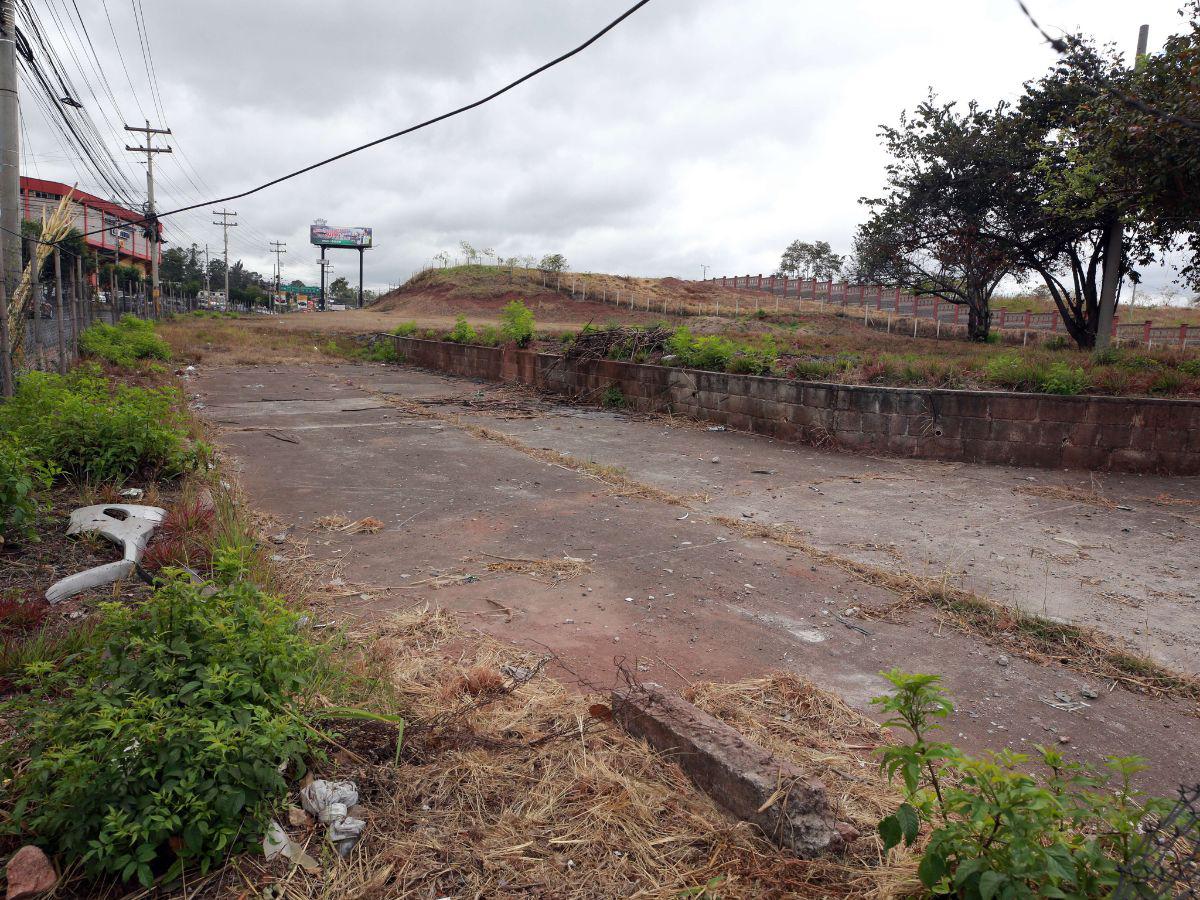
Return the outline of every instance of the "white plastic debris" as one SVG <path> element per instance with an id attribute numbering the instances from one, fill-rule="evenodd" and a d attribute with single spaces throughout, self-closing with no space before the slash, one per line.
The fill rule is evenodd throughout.
<path id="1" fill-rule="evenodd" d="M 158 507 L 130 504 L 103 504 L 76 509 L 71 515 L 67 535 L 85 532 L 96 532 L 124 549 L 121 560 L 92 568 L 67 577 L 50 586 L 46 593 L 46 600 L 53 604 L 88 589 L 120 580 L 131 573 L 140 559 L 153 532 L 166 516 L 166 510 Z"/>
<path id="2" fill-rule="evenodd" d="M 276 821 L 272 821 L 263 840 L 263 846 L 264 856 L 268 861 L 282 855 L 308 871 L 315 871 L 319 869 L 319 864 L 314 858 L 307 854 L 299 844 L 291 839 Z"/>
<path id="3" fill-rule="evenodd" d="M 121 491 L 120 496 L 127 499 L 136 500 L 141 500 L 144 496 L 144 490 L 140 488 L 128 488 Z"/>
<path id="4" fill-rule="evenodd" d="M 347 856 L 360 838 L 366 824 L 363 819 L 349 815 L 349 808 L 358 804 L 358 793 L 355 783 L 346 781 L 329 781 L 318 779 L 300 791 L 301 804 L 306 811 L 327 827 L 328 838 L 342 858 Z"/>

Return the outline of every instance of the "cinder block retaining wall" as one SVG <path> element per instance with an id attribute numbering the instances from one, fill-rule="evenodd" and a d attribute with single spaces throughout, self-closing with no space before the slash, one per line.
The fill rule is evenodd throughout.
<path id="1" fill-rule="evenodd" d="M 408 363 L 484 380 L 519 382 L 550 392 L 598 403 L 604 391 L 615 384 L 631 409 L 650 412 L 670 412 L 786 440 L 869 452 L 954 461 L 1182 475 L 1200 475 L 1200 401 L 1077 396 L 1065 397 L 1015 393 L 827 384 L 603 360 L 574 364 L 560 356 L 507 347 L 493 348 L 389 336 Z"/>

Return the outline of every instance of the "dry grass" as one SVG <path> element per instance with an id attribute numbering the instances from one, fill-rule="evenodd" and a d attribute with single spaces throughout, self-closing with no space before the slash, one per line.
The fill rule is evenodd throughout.
<path id="1" fill-rule="evenodd" d="M 316 330 L 281 327 L 276 320 L 251 317 L 232 319 L 205 319 L 182 317 L 158 324 L 158 331 L 170 345 L 175 358 L 193 363 L 236 365 L 275 365 L 343 361 L 356 346 L 345 338 Z"/>
<path id="2" fill-rule="evenodd" d="M 1075 503 L 1083 504 L 1106 510 L 1113 510 L 1117 508 L 1118 504 L 1099 493 L 1098 489 L 1094 486 L 1090 491 L 1061 485 L 1028 485 L 1017 487 L 1012 490 L 1016 493 Z"/>
<path id="3" fill-rule="evenodd" d="M 601 698 L 576 695 L 551 678 L 536 674 L 544 660 L 490 638 L 468 634 L 446 613 L 415 610 L 351 640 L 372 646 L 372 666 L 384 659 L 408 722 L 401 766 L 337 764 L 328 775 L 357 780 L 370 816 L 369 831 L 347 864 L 324 857 L 322 873 L 312 876 L 248 857 L 234 863 L 225 880 L 242 888 L 281 884 L 287 897 L 474 897 L 671 898 L 712 882 L 719 897 L 883 898 L 914 890 L 915 859 L 900 852 L 884 863 L 874 825 L 900 802 L 898 793 L 881 778 L 872 751 L 883 739 L 878 727 L 802 678 L 783 674 L 732 685 L 696 685 L 694 702 L 823 779 L 839 814 L 862 833 L 844 856 L 806 862 L 778 849 L 749 825 L 731 820 L 693 787 L 678 768 L 588 711 Z M 323 843 L 318 836 L 307 847 L 317 853 Z"/>

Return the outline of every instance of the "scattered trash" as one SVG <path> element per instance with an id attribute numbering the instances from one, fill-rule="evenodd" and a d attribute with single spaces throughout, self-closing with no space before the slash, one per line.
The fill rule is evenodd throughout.
<path id="1" fill-rule="evenodd" d="M 1072 712 L 1089 707 L 1088 703 L 1081 701 L 1073 701 L 1068 694 L 1066 702 L 1057 698 L 1064 692 L 1058 692 L 1055 698 L 1043 697 L 1038 697 L 1039 701 L 1044 703 L 1058 710 Z"/>
<path id="2" fill-rule="evenodd" d="M 1064 735 L 1059 735 L 1058 739 L 1059 743 L 1066 744 L 1070 742 L 1071 738 L 1067 735 L 1063 734 Z"/>
<path id="3" fill-rule="evenodd" d="M 712 463 L 716 464 L 720 462 L 720 457 L 718 456 L 713 456 L 710 461 Z"/>
<path id="4" fill-rule="evenodd" d="M 840 615 L 835 614 L 836 619 L 845 626 L 865 636 L 871 636 L 871 632 L 865 628 Z"/>
<path id="5" fill-rule="evenodd" d="M 139 488 L 128 488 L 121 491 L 120 496 L 127 499 L 136 500 L 141 500 L 144 496 L 144 490 Z"/>
<path id="6" fill-rule="evenodd" d="M 722 425 L 716 425 L 712 426 L 708 426 L 706 431 L 713 432 L 722 432 L 727 431 L 726 426 Z"/>
<path id="7" fill-rule="evenodd" d="M 1132 507 L 1125 505 L 1119 505 L 1115 506 L 1115 510 L 1126 511 L 1133 511 Z"/>
<path id="8" fill-rule="evenodd" d="M 1080 688 L 1080 692 L 1081 696 L 1087 699 L 1094 699 L 1098 698 L 1098 693 L 1090 684 L 1083 684 Z"/>
<path id="9" fill-rule="evenodd" d="M 676 521 L 683 521 L 687 519 L 689 515 L 690 514 L 685 512 L 682 516 L 678 517 L 676 517 Z"/>
<path id="10" fill-rule="evenodd" d="M 349 814 L 349 808 L 358 805 L 358 792 L 355 783 L 346 781 L 334 782 L 318 779 L 299 792 L 303 809 L 327 827 L 327 836 L 341 857 L 346 858 L 359 839 L 366 825 L 365 820 Z"/>
<path id="11" fill-rule="evenodd" d="M 1070 703 L 1074 702 L 1070 694 L 1064 691 L 1057 691 L 1055 694 L 1056 699 L 1063 703 Z"/>
<path id="12" fill-rule="evenodd" d="M 282 855 L 303 868 L 307 871 L 311 872 L 319 870 L 319 865 L 315 859 L 307 854 L 301 846 L 290 838 L 277 821 L 272 821 L 263 840 L 263 847 L 264 857 L 269 861 Z"/>
<path id="13" fill-rule="evenodd" d="M 857 615 L 860 611 L 859 607 L 853 606 L 846 609 L 843 613 L 848 617 L 852 617 Z"/>
<path id="14" fill-rule="evenodd" d="M 121 560 L 92 568 L 64 578 L 49 587 L 45 595 L 48 602 L 54 604 L 85 590 L 120 580 L 133 572 L 153 532 L 166 516 L 166 510 L 157 507 L 128 504 L 102 504 L 78 509 L 71 513 L 67 534 L 72 535 L 84 532 L 96 532 L 124 549 Z"/>
<path id="15" fill-rule="evenodd" d="M 306 811 L 299 807 L 291 806 L 287 810 L 288 816 L 288 824 L 293 827 L 310 827 L 313 823 L 313 819 Z"/>
<path id="16" fill-rule="evenodd" d="M 772 475 L 776 474 L 775 470 L 763 469 L 753 469 L 750 474 L 763 475 Z"/>
<path id="17" fill-rule="evenodd" d="M 1009 658 L 1006 654 L 1002 654 L 996 660 L 997 664 L 1003 667 L 1007 667 L 1009 664 Z"/>

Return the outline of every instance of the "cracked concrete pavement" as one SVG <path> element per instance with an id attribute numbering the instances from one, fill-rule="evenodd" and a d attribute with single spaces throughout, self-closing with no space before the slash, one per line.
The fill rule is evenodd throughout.
<path id="1" fill-rule="evenodd" d="M 254 505 L 308 538 L 308 551 L 339 568 L 341 579 L 361 591 L 334 606 L 339 621 L 372 619 L 423 601 L 452 610 L 486 632 L 557 655 L 559 677 L 604 690 L 616 682 L 618 664 L 676 688 L 688 680 L 741 678 L 780 668 L 807 675 L 869 713 L 869 698 L 886 687 L 877 672 L 892 667 L 942 673 L 959 706 L 946 737 L 973 749 L 1055 744 L 1077 759 L 1138 752 L 1153 761 L 1150 783 L 1166 791 L 1195 772 L 1200 748 L 1194 705 L 1130 693 L 1089 676 L 1012 657 L 1007 667 L 996 663 L 1002 650 L 940 625 L 927 608 L 913 608 L 901 622 L 838 620 L 848 607 L 886 604 L 893 595 L 801 553 L 706 521 L 713 514 L 797 525 L 820 547 L 880 565 L 933 573 L 959 571 L 970 588 L 1039 613 L 1095 624 L 1190 672 L 1196 672 L 1196 560 L 1188 552 L 1191 506 L 1151 502 L 1160 493 L 1182 500 L 1200 497 L 1194 480 L 1106 476 L 1101 492 L 1124 511 L 1020 493 L 1028 485 L 1092 486 L 1086 475 L 881 459 L 822 451 L 696 425 L 587 409 L 406 367 L 349 365 L 202 368 L 193 388 Z M 598 480 L 387 402 L 390 397 L 427 404 L 513 436 L 534 450 L 548 448 L 624 470 L 630 478 L 679 494 L 704 494 L 709 501 L 687 509 L 615 490 Z M 564 559 L 584 560 L 585 571 L 565 581 L 496 570 L 503 559 Z M 314 531 L 314 520 L 327 514 L 376 517 L 386 524 L 377 535 Z M 1077 697 L 1087 681 L 1100 695 L 1075 713 L 1050 706 L 1059 690 Z"/>

